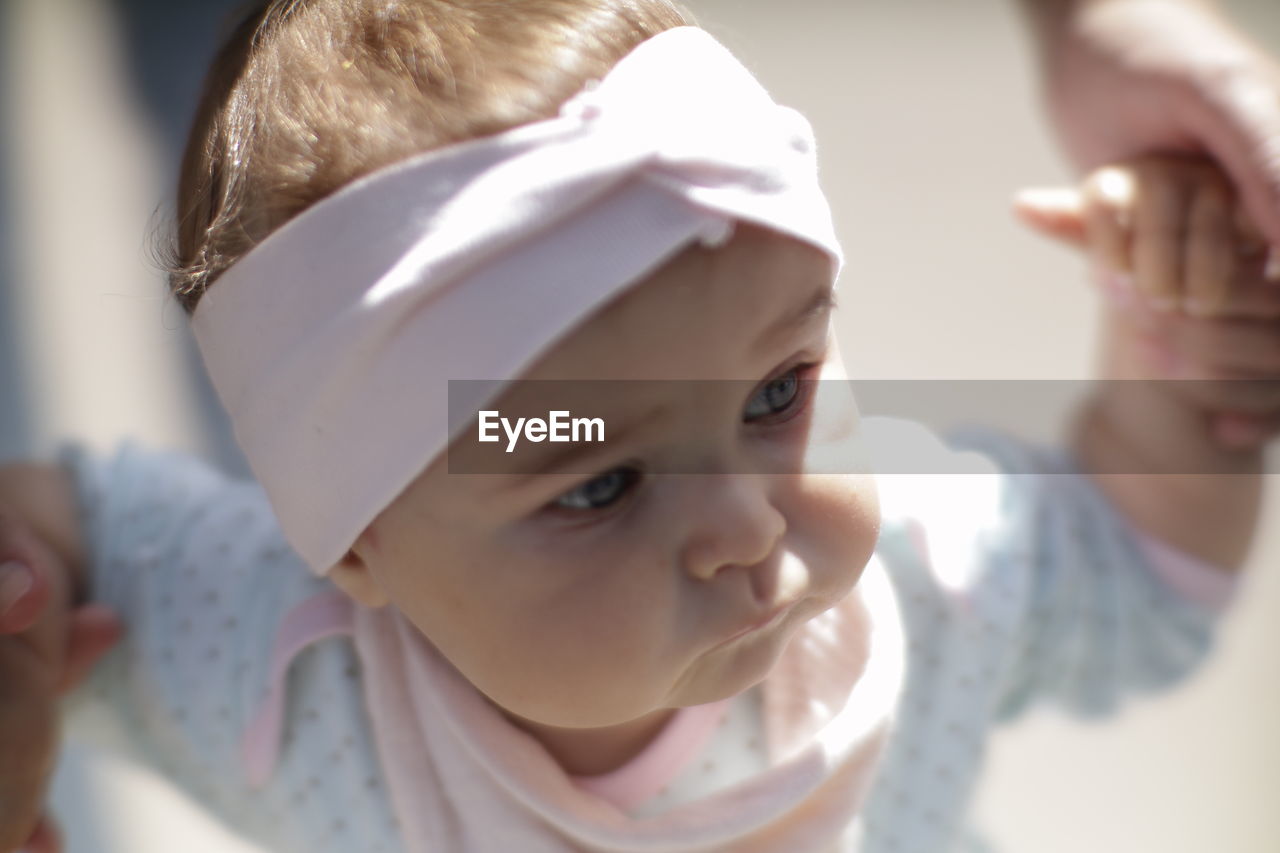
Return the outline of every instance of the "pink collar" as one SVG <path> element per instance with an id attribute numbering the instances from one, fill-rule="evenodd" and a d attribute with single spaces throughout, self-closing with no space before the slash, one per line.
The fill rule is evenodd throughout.
<path id="1" fill-rule="evenodd" d="M 682 710 L 646 750 L 621 769 L 589 780 L 567 776 L 536 739 L 510 725 L 397 610 L 358 608 L 335 589 L 302 602 L 283 619 L 272 655 L 272 687 L 245 735 L 241 746 L 249 778 L 257 786 L 268 780 L 277 757 L 283 720 L 285 676 L 290 660 L 313 641 L 335 635 L 353 635 L 363 668 L 363 681 L 375 741 L 409 851 L 494 849 L 493 832 L 533 833 L 547 838 L 550 844 L 528 850 L 685 851 L 732 843 L 737 851 L 786 851 L 798 836 L 843 826 L 857 813 L 885 739 L 902 680 L 902 636 L 887 580 L 873 560 L 857 590 L 836 607 L 802 627 L 763 686 L 763 712 L 770 769 L 756 778 L 652 818 L 632 819 L 624 811 L 649 796 L 709 737 L 725 709 L 723 703 Z M 840 805 L 814 811 L 812 803 L 825 797 Z"/>

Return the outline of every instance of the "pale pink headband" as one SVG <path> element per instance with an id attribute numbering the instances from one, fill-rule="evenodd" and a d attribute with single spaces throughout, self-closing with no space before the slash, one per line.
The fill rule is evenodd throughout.
<path id="1" fill-rule="evenodd" d="M 772 228 L 826 249 L 838 271 L 842 256 L 819 184 L 812 131 L 800 113 L 777 105 L 732 54 L 701 29 L 682 26 L 640 44 L 601 81 L 568 102 L 556 118 L 415 157 L 355 182 L 289 222 L 225 272 L 201 300 L 192 323 L 205 363 L 253 470 L 269 496 L 285 535 L 314 571 L 324 573 L 339 560 L 367 525 L 442 451 L 465 420 L 449 425 L 449 379 L 512 380 L 587 315 L 691 243 L 720 244 L 740 219 Z M 469 410 L 489 403 L 499 383 L 474 383 L 493 391 Z"/>

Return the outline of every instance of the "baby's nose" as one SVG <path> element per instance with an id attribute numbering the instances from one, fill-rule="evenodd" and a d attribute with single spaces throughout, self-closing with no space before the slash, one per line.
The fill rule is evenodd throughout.
<path id="1" fill-rule="evenodd" d="M 748 568 L 759 566 L 775 555 L 786 528 L 786 519 L 769 498 L 769 476 L 746 474 L 692 475 L 698 494 L 692 505 L 696 514 L 682 555 L 684 568 L 696 579 L 710 580 L 723 570 L 739 567 Z"/>

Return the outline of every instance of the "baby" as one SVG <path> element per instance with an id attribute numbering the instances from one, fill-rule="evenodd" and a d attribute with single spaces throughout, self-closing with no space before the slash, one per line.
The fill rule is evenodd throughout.
<path id="1" fill-rule="evenodd" d="M 214 67 L 183 166 L 174 283 L 260 485 L 232 482 L 193 460 L 128 447 L 108 460 L 69 450 L 58 467 L 5 470 L 0 500 L 37 530 L 66 567 L 71 600 L 104 601 L 123 614 L 129 635 L 77 695 L 118 710 L 124 743 L 264 847 L 284 851 L 924 851 L 956 849 L 970 838 L 963 817 L 989 728 L 1042 698 L 1091 714 L 1183 675 L 1201 656 L 1255 525 L 1263 444 L 1276 406 L 1265 383 L 1103 383 L 1080 410 L 1071 453 L 1038 450 L 987 432 L 957 455 L 919 428 L 860 424 L 830 332 L 840 258 L 806 122 L 773 103 L 745 69 L 674 6 L 660 0 L 525 0 L 507 3 L 319 0 L 272 3 L 239 27 Z M 1124 247 L 1107 261 L 1137 270 L 1115 282 L 1103 378 L 1274 376 L 1278 334 L 1256 319 L 1280 306 L 1254 257 L 1238 257 L 1230 193 L 1212 166 L 1161 158 L 1115 168 L 1076 195 L 1027 198 L 1020 209 L 1038 228 L 1094 246 Z M 482 442 L 479 412 L 524 417 L 565 410 L 600 420 L 605 442 Z M 886 436 L 940 476 L 873 478 L 866 468 Z M 1171 211 L 1145 204 L 1152 187 L 1184 187 Z M 1152 219 L 1196 212 L 1186 232 L 1150 228 Z"/>

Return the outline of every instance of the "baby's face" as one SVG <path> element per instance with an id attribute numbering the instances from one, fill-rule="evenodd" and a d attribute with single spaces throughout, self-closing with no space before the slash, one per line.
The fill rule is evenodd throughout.
<path id="1" fill-rule="evenodd" d="M 714 701 L 738 693 L 764 678 L 799 625 L 832 606 L 851 590 L 873 550 L 880 520 L 873 482 L 868 475 L 803 473 L 816 445 L 852 442 L 858 416 L 842 382 L 798 386 L 791 378 L 816 379 L 826 358 L 836 358 L 829 337 L 830 261 L 823 252 L 764 230 L 740 225 L 733 240 L 720 249 L 689 248 L 573 333 L 537 363 L 525 378 L 565 380 L 700 379 L 750 382 L 594 382 L 588 415 L 602 418 L 611 441 L 558 470 L 551 458 L 564 453 L 564 444 L 522 445 L 503 474 L 455 474 L 481 446 L 469 436 L 422 474 L 370 527 L 353 550 L 369 577 L 471 683 L 511 715 L 545 726 L 579 728 L 618 725 L 664 709 Z M 537 410 L 537 386 L 518 382 L 491 407 L 502 414 Z M 676 459 L 711 473 L 670 474 Z"/>

